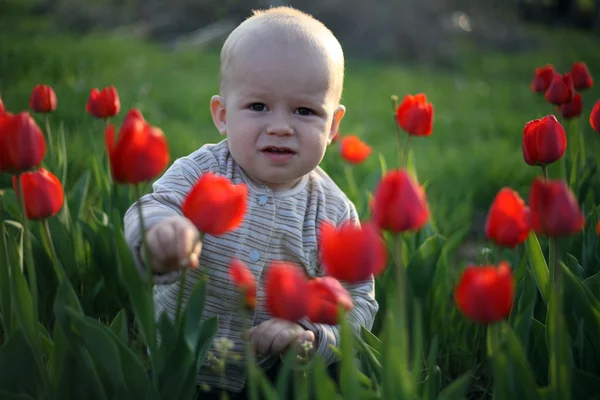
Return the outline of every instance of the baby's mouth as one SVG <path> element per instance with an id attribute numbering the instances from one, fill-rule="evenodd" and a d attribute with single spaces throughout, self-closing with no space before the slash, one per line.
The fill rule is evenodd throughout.
<path id="1" fill-rule="evenodd" d="M 285 147 L 281 147 L 269 146 L 271 147 L 266 147 L 260 151 L 275 154 L 295 154 L 297 153 L 293 150 L 289 148 Z"/>

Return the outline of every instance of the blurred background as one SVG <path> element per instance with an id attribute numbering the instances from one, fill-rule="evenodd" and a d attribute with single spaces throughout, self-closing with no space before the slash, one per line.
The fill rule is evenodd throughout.
<path id="1" fill-rule="evenodd" d="M 600 80 L 600 0 L 335 0 L 271 1 L 209 0 L 0 0 L 0 93 L 8 110 L 15 112 L 28 109 L 29 94 L 36 83 L 50 84 L 58 95 L 58 109 L 50 118 L 52 129 L 65 131 L 69 160 L 68 186 L 77 180 L 82 170 L 90 165 L 92 153 L 103 154 L 103 124 L 84 112 L 90 88 L 115 85 L 121 97 L 122 111 L 114 122 L 119 123 L 129 108 L 138 107 L 149 121 L 163 129 L 170 144 L 172 159 L 188 154 L 203 144 L 221 140 L 210 119 L 208 101 L 218 90 L 218 51 L 229 32 L 255 9 L 278 5 L 291 5 L 314 15 L 332 29 L 346 50 L 347 74 L 343 101 L 349 111 L 342 124 L 342 134 L 356 134 L 376 150 L 367 162 L 352 169 L 358 183 L 365 192 L 373 189 L 380 175 L 380 153 L 390 167 L 396 167 L 396 134 L 390 97 L 424 92 L 435 109 L 433 135 L 412 141 L 419 179 L 426 186 L 436 225 L 447 236 L 461 231 L 466 239 L 458 258 L 465 261 L 474 258 L 483 240 L 483 227 L 488 207 L 501 186 L 512 186 L 526 199 L 532 178 L 540 171 L 523 163 L 520 140 L 525 122 L 557 111 L 542 96 L 529 90 L 535 68 L 551 62 L 560 73 L 568 72 L 575 61 L 585 61 L 594 77 Z M 600 152 L 600 137 L 590 129 L 588 119 L 591 107 L 600 97 L 598 85 L 583 94 L 584 110 L 581 117 L 566 129 L 584 129 L 588 152 Z M 343 188 L 348 188 L 342 160 L 334 143 L 322 165 Z M 7 175 L 0 177 L 0 186 L 10 186 Z"/>

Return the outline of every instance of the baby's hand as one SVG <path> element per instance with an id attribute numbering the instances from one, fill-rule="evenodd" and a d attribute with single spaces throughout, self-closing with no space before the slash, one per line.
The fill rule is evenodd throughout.
<path id="1" fill-rule="evenodd" d="M 297 344 L 301 344 L 306 341 L 314 343 L 315 339 L 315 333 L 306 329 L 295 323 L 282 319 L 274 318 L 264 322 L 250 329 L 244 333 L 243 338 L 250 341 L 250 345 L 256 354 L 262 355 L 267 354 L 282 354 L 290 345 Z"/>
<path id="2" fill-rule="evenodd" d="M 150 260 L 152 268 L 155 273 L 164 273 L 188 266 L 195 269 L 198 265 L 202 244 L 200 240 L 198 231 L 191 221 L 184 217 L 180 216 L 175 216 L 158 223 L 150 228 L 147 235 L 147 240 Z"/>

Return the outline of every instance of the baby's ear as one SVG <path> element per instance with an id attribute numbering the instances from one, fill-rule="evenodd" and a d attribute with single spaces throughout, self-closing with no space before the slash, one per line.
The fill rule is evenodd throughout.
<path id="1" fill-rule="evenodd" d="M 210 103 L 210 109 L 214 124 L 220 134 L 226 136 L 227 132 L 226 125 L 226 110 L 224 100 L 221 96 L 216 95 L 212 97 Z"/>
<path id="2" fill-rule="evenodd" d="M 329 134 L 329 144 L 333 140 L 338 133 L 341 120 L 342 120 L 345 114 L 346 110 L 345 106 L 341 105 L 338 105 L 338 106 L 334 112 Z"/>

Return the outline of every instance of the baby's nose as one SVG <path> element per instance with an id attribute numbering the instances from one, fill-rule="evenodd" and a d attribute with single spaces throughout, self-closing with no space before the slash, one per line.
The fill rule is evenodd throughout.
<path id="1" fill-rule="evenodd" d="M 285 136 L 288 135 L 293 135 L 294 131 L 291 121 L 291 116 L 274 115 L 268 126 L 267 130 L 268 134 Z"/>

